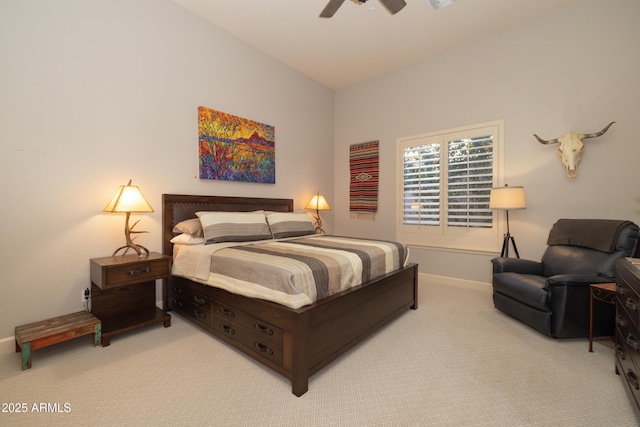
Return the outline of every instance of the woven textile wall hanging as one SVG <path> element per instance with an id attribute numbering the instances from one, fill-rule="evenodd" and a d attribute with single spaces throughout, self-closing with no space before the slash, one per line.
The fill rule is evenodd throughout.
<path id="1" fill-rule="evenodd" d="M 377 211 L 378 199 L 379 157 L 379 141 L 368 142 L 350 145 L 350 213 L 357 218 L 359 213 L 373 215 Z"/>

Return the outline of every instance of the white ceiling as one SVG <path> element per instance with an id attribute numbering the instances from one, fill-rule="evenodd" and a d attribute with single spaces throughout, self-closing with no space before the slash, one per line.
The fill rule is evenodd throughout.
<path id="1" fill-rule="evenodd" d="M 346 0 L 334 16 L 328 19 L 318 17 L 329 0 L 172 0 L 177 4 L 209 21 L 249 44 L 330 88 L 341 89 L 406 66 L 431 56 L 473 41 L 484 36 L 517 26 L 580 0 L 457 0 L 449 6 L 433 11 L 426 0 L 406 0 L 407 6 L 395 15 L 391 15 L 378 0 L 370 0 L 362 5 L 353 0 Z"/>

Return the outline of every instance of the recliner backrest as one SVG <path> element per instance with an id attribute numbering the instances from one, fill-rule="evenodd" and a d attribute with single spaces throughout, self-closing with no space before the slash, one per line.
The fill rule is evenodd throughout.
<path id="1" fill-rule="evenodd" d="M 615 261 L 620 258 L 631 256 L 634 254 L 640 231 L 637 225 L 632 223 L 628 223 L 620 230 L 615 243 L 615 247 L 612 252 L 605 252 L 585 247 L 573 245 L 550 245 L 542 256 L 545 277 L 561 274 L 587 274 L 614 279 L 615 275 Z M 589 226 L 598 227 L 597 220 L 593 220 Z"/>

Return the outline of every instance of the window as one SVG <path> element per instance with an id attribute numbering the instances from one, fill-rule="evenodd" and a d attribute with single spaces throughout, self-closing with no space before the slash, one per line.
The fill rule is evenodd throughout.
<path id="1" fill-rule="evenodd" d="M 399 190 L 397 239 L 410 244 L 455 249 L 493 251 L 499 250 L 502 239 L 495 213 L 489 209 L 490 189 L 498 184 L 501 171 L 501 152 L 503 129 L 503 121 L 497 121 L 437 132 L 402 138 L 397 141 L 398 152 Z"/>

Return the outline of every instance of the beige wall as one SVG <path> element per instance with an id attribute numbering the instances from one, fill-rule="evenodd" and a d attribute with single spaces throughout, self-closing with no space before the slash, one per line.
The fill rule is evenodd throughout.
<path id="1" fill-rule="evenodd" d="M 109 255 L 124 242 L 124 216 L 100 212 L 118 187 L 130 178 L 140 187 L 156 213 L 135 216 L 141 220 L 137 228 L 151 232 L 138 240 L 152 250 L 160 251 L 161 193 L 292 197 L 300 210 L 318 189 L 333 200 L 333 92 L 232 37 L 168 0 L 51 1 L 47 0 L 1 0 L 0 5 L 0 185 L 2 200 L 3 244 L 0 259 L 0 340 L 10 344 L 14 326 L 82 309 L 80 292 L 89 285 L 89 258 Z M 198 180 L 197 145 L 197 107 L 201 105 L 276 126 L 276 185 Z M 331 212 L 323 216 L 331 227 Z"/>
<path id="2" fill-rule="evenodd" d="M 335 232 L 385 238 L 394 238 L 396 217 L 395 144 L 396 138 L 497 119 L 505 120 L 505 183 L 525 186 L 528 209 L 510 212 L 510 223 L 521 257 L 539 259 L 545 247 L 549 228 L 559 218 L 602 218 L 629 219 L 640 223 L 640 140 L 638 134 L 640 87 L 640 2 L 633 0 L 584 0 L 569 8 L 507 32 L 488 36 L 472 44 L 336 93 L 336 141 Z M 379 138 L 381 144 L 380 207 L 375 222 L 350 219 L 348 212 L 348 145 L 355 143 Z M 412 248 L 412 260 L 419 263 L 421 272 L 486 283 L 490 281 L 490 259 L 498 254 L 474 254 Z M 571 130 L 585 133 L 598 131 L 612 121 L 616 121 L 606 135 L 588 142 L 576 180 L 566 178 L 555 146 L 540 145 L 533 137 L 533 132 L 549 140 Z"/>

